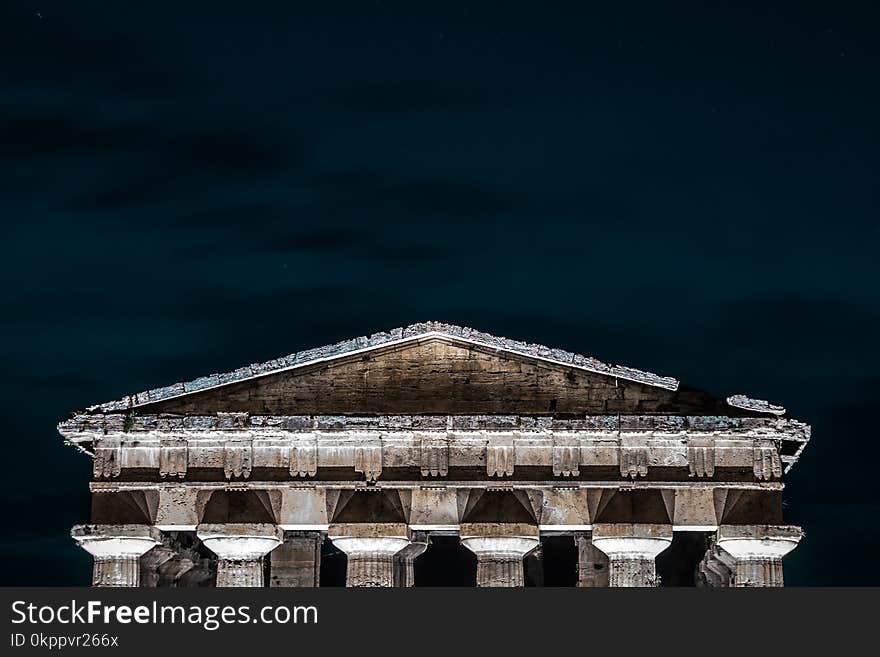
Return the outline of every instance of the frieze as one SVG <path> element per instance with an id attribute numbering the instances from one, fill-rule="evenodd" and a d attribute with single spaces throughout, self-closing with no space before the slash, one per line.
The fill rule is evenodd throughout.
<path id="1" fill-rule="evenodd" d="M 166 433 L 157 431 L 93 436 L 95 480 L 118 477 L 123 469 L 156 470 L 161 478 L 185 478 L 190 469 L 223 469 L 226 480 L 250 478 L 253 468 L 287 470 L 292 478 L 315 477 L 319 468 L 353 468 L 370 482 L 380 478 L 384 468 L 417 468 L 422 477 L 446 477 L 452 467 L 484 467 L 488 477 L 514 477 L 516 467 L 547 467 L 558 478 L 580 477 L 585 468 L 616 466 L 623 477 L 633 479 L 649 477 L 650 467 L 685 468 L 692 478 L 712 478 L 719 468 L 752 469 L 755 477 L 764 480 L 781 477 L 785 458 L 781 452 L 783 440 L 762 434 L 730 432 L 695 433 L 543 431 L 439 431 L 351 432 L 333 431 L 285 432 L 274 426 L 263 430 L 211 431 L 182 430 Z"/>

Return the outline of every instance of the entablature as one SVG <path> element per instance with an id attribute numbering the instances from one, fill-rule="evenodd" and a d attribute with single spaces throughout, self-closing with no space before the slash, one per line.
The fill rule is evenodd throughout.
<path id="1" fill-rule="evenodd" d="M 287 530 L 323 530 L 335 523 L 400 522 L 422 531 L 457 532 L 462 524 L 478 522 L 529 524 L 544 533 L 586 531 L 595 523 L 649 522 L 667 524 L 684 531 L 709 531 L 721 524 L 744 524 L 782 520 L 781 482 L 635 482 L 628 484 L 594 481 L 562 486 L 551 481 L 506 483 L 487 481 L 454 481 L 431 485 L 400 481 L 367 486 L 360 482 L 240 482 L 225 485 L 221 482 L 92 482 L 92 521 L 98 523 L 136 522 L 154 525 L 163 529 L 188 530 L 203 522 L 272 522 Z"/>
<path id="2" fill-rule="evenodd" d="M 254 470 L 272 470 L 290 479 L 320 477 L 321 469 L 347 468 L 373 482 L 390 470 L 397 479 L 406 470 L 415 478 L 442 478 L 459 469 L 481 469 L 489 478 L 516 479 L 526 469 L 533 469 L 526 478 L 533 479 L 544 471 L 561 478 L 589 477 L 591 468 L 615 468 L 621 477 L 635 480 L 654 477 L 656 468 L 685 470 L 689 478 L 711 478 L 723 469 L 751 470 L 756 480 L 779 479 L 809 439 L 809 427 L 794 420 L 778 418 L 737 418 L 694 416 L 589 416 L 577 418 L 518 416 L 392 416 L 356 417 L 340 416 L 254 416 L 226 413 L 215 416 L 79 416 L 58 426 L 63 436 L 93 454 L 95 479 L 115 479 L 127 471 L 154 472 L 158 478 L 186 478 L 192 470 L 213 471 L 224 480 L 250 479 Z"/>

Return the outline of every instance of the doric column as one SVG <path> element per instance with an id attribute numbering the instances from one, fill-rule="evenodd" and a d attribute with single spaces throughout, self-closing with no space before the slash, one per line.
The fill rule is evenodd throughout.
<path id="1" fill-rule="evenodd" d="M 92 586 L 97 587 L 138 587 L 140 583 L 140 567 L 139 558 L 159 543 L 161 539 L 160 531 L 148 525 L 79 525 L 72 528 L 71 535 L 94 558 L 93 579 Z"/>
<path id="2" fill-rule="evenodd" d="M 270 587 L 318 587 L 320 580 L 320 570 L 321 546 L 324 538 L 321 531 L 284 531 L 284 543 L 270 553 Z"/>
<path id="3" fill-rule="evenodd" d="M 193 550 L 187 549 L 178 552 L 170 559 L 161 564 L 157 570 L 159 578 L 157 586 L 162 587 L 177 587 L 182 576 L 193 568 L 199 560 L 197 555 L 195 555 Z"/>
<path id="4" fill-rule="evenodd" d="M 737 587 L 782 587 L 784 583 L 782 561 L 783 557 L 795 548 L 803 535 L 802 530 L 794 526 L 775 526 L 765 525 L 739 526 L 728 525 L 719 527 L 716 544 L 720 550 L 732 558 L 733 574 L 731 585 Z"/>
<path id="5" fill-rule="evenodd" d="M 713 543 L 698 566 L 696 582 L 697 586 L 710 587 L 714 588 L 729 587 L 733 578 L 733 572 L 735 568 L 735 560 L 719 548 L 717 543 Z"/>
<path id="6" fill-rule="evenodd" d="M 525 556 L 539 545 L 539 537 L 526 535 L 488 536 L 484 535 L 472 536 L 465 535 L 466 529 L 463 524 L 461 544 L 477 556 L 477 566 L 476 583 L 478 587 L 524 587 L 524 573 L 523 560 Z"/>
<path id="7" fill-rule="evenodd" d="M 415 585 L 414 578 L 414 563 L 415 559 L 426 551 L 427 547 L 427 535 L 423 532 L 415 532 L 410 543 L 394 556 L 394 570 L 393 585 L 396 587 L 412 587 Z"/>
<path id="8" fill-rule="evenodd" d="M 462 539 L 460 543 L 477 555 L 477 574 L 476 579 L 478 587 L 524 587 L 524 575 L 523 560 L 525 556 L 539 545 L 539 539 L 530 537 L 473 537 Z"/>
<path id="9" fill-rule="evenodd" d="M 205 547 L 218 556 L 216 587 L 260 587 L 264 586 L 263 565 L 263 557 L 282 543 L 282 531 L 273 524 L 207 524 L 198 526 L 197 535 Z"/>
<path id="10" fill-rule="evenodd" d="M 334 539 L 334 544 L 348 556 L 346 587 L 392 587 L 394 583 L 394 555 L 408 545 L 408 540 L 394 537 L 355 538 L 351 537 Z"/>
<path id="11" fill-rule="evenodd" d="M 190 559 L 192 565 L 176 575 L 175 586 L 181 588 L 189 588 L 214 587 L 216 583 L 217 559 L 208 557 L 201 557 L 197 555 L 193 555 Z"/>
<path id="12" fill-rule="evenodd" d="M 668 525 L 640 524 L 600 524 L 593 527 L 592 538 L 592 545 L 606 555 L 609 561 L 609 586 L 614 587 L 653 587 L 659 584 L 655 562 L 655 557 L 672 543 L 672 528 Z"/>
<path id="13" fill-rule="evenodd" d="M 592 538 L 590 533 L 578 533 L 574 537 L 578 552 L 578 587 L 609 587 L 609 561 L 607 556 L 592 544 Z"/>
<path id="14" fill-rule="evenodd" d="M 402 523 L 344 523 L 331 525 L 327 533 L 334 545 L 347 555 L 346 587 L 392 587 L 394 583 L 394 556 L 409 545 L 410 541 L 408 526 Z"/>
<path id="15" fill-rule="evenodd" d="M 143 587 L 153 588 L 158 586 L 161 578 L 160 571 L 161 566 L 172 559 L 176 554 L 177 551 L 164 542 L 163 544 L 157 545 L 144 554 L 140 559 L 140 586 Z"/>

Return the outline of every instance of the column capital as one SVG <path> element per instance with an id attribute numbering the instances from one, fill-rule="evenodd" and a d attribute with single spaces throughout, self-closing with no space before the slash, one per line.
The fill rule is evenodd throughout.
<path id="1" fill-rule="evenodd" d="M 128 524 L 129 525 L 78 525 L 73 527 L 71 531 L 71 537 L 84 549 L 98 559 L 129 558 L 139 558 L 162 541 L 161 532 L 152 526 Z"/>
<path id="2" fill-rule="evenodd" d="M 621 557 L 653 559 L 671 544 L 673 535 L 672 525 L 650 524 L 609 523 L 607 524 L 594 524 L 592 531 L 592 545 L 610 557 Z"/>
<path id="3" fill-rule="evenodd" d="M 672 525 L 656 524 L 597 524 L 592 527 L 592 546 L 607 555 L 609 562 L 609 586 L 614 587 L 655 587 L 659 582 L 656 571 L 655 557 L 671 545 L 673 534 Z"/>
<path id="4" fill-rule="evenodd" d="M 283 532 L 276 524 L 262 523 L 227 523 L 225 524 L 202 524 L 197 527 L 197 536 L 205 547 L 213 552 L 219 559 L 217 567 L 216 587 L 260 587 L 264 586 L 263 567 L 263 557 L 282 543 Z"/>
<path id="5" fill-rule="evenodd" d="M 394 564 L 395 556 L 410 544 L 410 531 L 406 523 L 340 523 L 329 525 L 328 534 L 334 545 L 347 555 L 347 564 L 346 587 L 392 587 L 394 583 Z"/>
<path id="6" fill-rule="evenodd" d="M 92 555 L 94 559 L 92 585 L 96 587 L 137 587 L 141 583 L 139 558 L 161 542 L 161 533 L 154 527 L 147 525 L 77 525 L 71 529 L 71 536 L 81 547 Z"/>
<path id="7" fill-rule="evenodd" d="M 461 544 L 469 550 L 478 556 L 488 554 L 516 557 L 522 559 L 527 554 L 539 546 L 540 541 L 537 537 L 519 536 L 505 536 L 489 537 L 480 536 L 476 537 L 461 537 Z"/>
<path id="8" fill-rule="evenodd" d="M 485 554 L 495 554 L 514 557 L 521 559 L 540 544 L 538 528 L 533 525 L 518 523 L 463 523 L 461 526 L 460 541 L 462 545 L 479 556 Z"/>
<path id="9" fill-rule="evenodd" d="M 401 537 L 338 537 L 332 539 L 334 545 L 349 556 L 357 555 L 363 553 L 372 553 L 393 556 L 405 548 L 409 545 L 409 540 Z"/>
<path id="10" fill-rule="evenodd" d="M 524 573 L 523 558 L 540 545 L 537 527 L 529 525 L 508 524 L 462 524 L 461 544 L 477 556 L 476 582 L 478 587 L 524 587 Z"/>
<path id="11" fill-rule="evenodd" d="M 196 534 L 205 546 L 221 559 L 231 561 L 248 561 L 260 559 L 282 543 L 283 531 L 274 524 L 262 523 L 228 523 L 226 524 L 203 524 L 198 526 Z"/>
<path id="12" fill-rule="evenodd" d="M 800 527 L 781 525 L 723 525 L 718 529 L 716 542 L 719 547 L 738 561 L 766 559 L 781 559 L 796 547 L 803 536 L 803 532 Z"/>
<path id="13" fill-rule="evenodd" d="M 392 556 L 410 544 L 411 533 L 406 523 L 337 523 L 329 526 L 328 531 L 328 537 L 336 547 L 349 555 L 360 553 L 377 553 Z"/>

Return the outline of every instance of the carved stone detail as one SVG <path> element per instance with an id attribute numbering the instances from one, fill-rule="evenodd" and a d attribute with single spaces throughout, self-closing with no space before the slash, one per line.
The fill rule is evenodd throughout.
<path id="1" fill-rule="evenodd" d="M 687 455 L 689 470 L 689 476 L 704 477 L 710 477 L 714 476 L 715 466 L 715 442 L 713 438 L 709 437 L 696 437 L 692 436 L 687 438 Z"/>
<path id="2" fill-rule="evenodd" d="M 364 474 L 367 481 L 375 481 L 380 477 L 382 470 L 382 450 L 381 441 L 377 444 L 356 446 L 355 450 L 354 459 L 354 471 Z"/>
<path id="3" fill-rule="evenodd" d="M 449 447 L 448 436 L 444 435 L 426 435 L 421 435 L 420 442 L 420 469 L 422 477 L 433 476 L 446 476 L 448 472 L 449 454 Z"/>
<path id="4" fill-rule="evenodd" d="M 560 419 L 515 416 L 471 416 L 325 417 L 321 416 L 287 417 L 249 416 L 246 429 L 218 429 L 216 416 L 169 419 L 144 414 L 130 432 L 75 434 L 76 444 L 94 450 L 94 480 L 99 481 L 124 476 L 125 470 L 154 471 L 157 479 L 185 478 L 187 467 L 226 469 L 226 479 L 246 478 L 253 468 L 285 470 L 293 479 L 311 476 L 321 468 L 351 467 L 357 445 L 377 446 L 382 435 L 382 467 L 415 468 L 429 475 L 445 466 L 486 468 L 501 460 L 503 472 L 510 472 L 511 465 L 546 468 L 562 478 L 565 472 L 611 466 L 621 469 L 621 477 L 648 477 L 647 468 L 656 466 L 682 468 L 694 477 L 710 477 L 709 468 L 757 467 L 757 478 L 779 479 L 772 473 L 790 467 L 805 444 L 808 427 L 787 419 L 691 417 L 687 423 L 642 416 L 576 418 L 566 427 Z M 580 454 L 568 448 L 580 443 Z M 250 442 L 252 454 L 238 454 L 247 451 Z M 316 422 L 325 429 L 315 430 Z M 654 431 L 665 426 L 669 431 Z"/>
<path id="5" fill-rule="evenodd" d="M 239 478 L 249 478 L 251 471 L 253 460 L 253 450 L 252 441 L 248 439 L 227 441 L 224 447 L 224 472 L 226 479 Z"/>
<path id="6" fill-rule="evenodd" d="M 625 477 L 635 478 L 647 476 L 648 468 L 648 448 L 644 446 L 629 446 L 622 443 L 619 449 L 619 466 L 620 474 Z"/>
<path id="7" fill-rule="evenodd" d="M 496 476 L 501 477 L 512 476 L 514 472 L 515 456 L 515 446 L 512 438 L 505 437 L 497 439 L 491 439 L 487 442 L 486 453 L 486 467 L 487 475 L 491 477 Z"/>
<path id="8" fill-rule="evenodd" d="M 754 474 L 757 479 L 762 480 L 770 480 L 774 478 L 780 478 L 782 475 L 781 461 L 778 449 L 774 441 L 770 440 L 759 439 L 755 441 L 753 450 L 754 468 Z"/>
<path id="9" fill-rule="evenodd" d="M 94 451 L 93 474 L 96 479 L 118 477 L 121 471 L 121 448 L 119 440 L 109 439 L 104 439 L 98 442 Z"/>
<path id="10" fill-rule="evenodd" d="M 159 457 L 159 473 L 161 478 L 174 477 L 184 478 L 187 471 L 188 454 L 187 441 L 178 439 L 162 439 L 160 442 Z"/>
<path id="11" fill-rule="evenodd" d="M 318 462 L 317 437 L 312 435 L 294 440 L 290 445 L 289 462 L 289 471 L 292 476 L 307 477 L 314 477 L 317 473 Z"/>
<path id="12" fill-rule="evenodd" d="M 579 476 L 580 454 L 581 450 L 580 441 L 576 438 L 554 435 L 552 461 L 553 472 L 554 476 L 575 477 Z"/>

